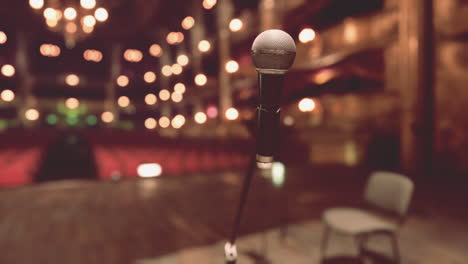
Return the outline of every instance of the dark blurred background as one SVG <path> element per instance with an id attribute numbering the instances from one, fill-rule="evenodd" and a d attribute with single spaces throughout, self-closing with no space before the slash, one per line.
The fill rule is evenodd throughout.
<path id="1" fill-rule="evenodd" d="M 285 167 L 291 180 L 279 193 L 274 185 L 284 185 L 283 181 L 257 183 L 262 197 L 291 208 L 276 221 L 265 222 L 253 212 L 245 234 L 313 218 L 334 201 L 351 201 L 347 195 L 359 194 L 369 172 L 377 170 L 397 171 L 410 177 L 422 191 L 415 197 L 445 197 L 417 209 L 423 216 L 438 215 L 434 208 L 454 209 L 446 214 L 449 220 L 464 219 L 459 214 L 466 197 L 468 168 L 468 117 L 463 110 L 468 99 L 468 0 L 367 0 L 351 1 L 329 0 L 105 0 L 1 0 L 0 5 L 0 180 L 0 246 L 2 263 L 130 263 L 141 258 L 158 256 L 195 245 L 204 245 L 226 238 L 243 174 L 254 145 L 255 110 L 258 95 L 257 74 L 250 56 L 251 42 L 261 31 L 277 27 L 291 34 L 298 48 L 295 63 L 287 74 L 282 99 L 282 110 L 278 159 Z M 191 240 L 184 237 L 194 218 L 206 227 L 190 232 Z M 309 197 L 314 191 L 327 190 L 331 196 Z M 423 263 L 424 256 L 416 255 L 409 263 Z M 160 242 L 159 236 L 168 237 L 170 242 Z M 253 211 L 265 205 L 253 203 Z M 449 261 L 442 256 L 434 264 Z M 55 241 L 41 245 L 48 238 Z M 339 189 L 347 190 L 336 196 Z"/>

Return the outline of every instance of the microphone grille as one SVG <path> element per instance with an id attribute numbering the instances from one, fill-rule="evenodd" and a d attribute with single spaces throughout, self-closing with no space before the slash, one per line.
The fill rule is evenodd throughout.
<path id="1" fill-rule="evenodd" d="M 263 32 L 256 37 L 252 45 L 252 51 L 273 51 L 292 52 L 296 52 L 296 48 L 295 43 L 292 37 L 287 33 L 281 30 L 275 29 L 271 29 Z"/>

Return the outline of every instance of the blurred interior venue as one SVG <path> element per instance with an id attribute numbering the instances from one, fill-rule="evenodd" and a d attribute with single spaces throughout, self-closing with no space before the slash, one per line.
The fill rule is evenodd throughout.
<path id="1" fill-rule="evenodd" d="M 337 263 L 468 264 L 468 115 L 464 112 L 468 103 L 468 0 L 459 0 L 159 0 L 1 0 L 0 7 L 0 260 L 2 264 L 58 263 L 75 264 L 180 264 L 205 263 L 274 264 Z M 276 28 L 288 33 L 296 44 L 295 61 L 283 77 L 279 126 L 265 132 L 280 136 L 271 142 L 275 146 L 274 163 L 255 164 L 258 138 L 271 137 L 258 131 L 261 95 L 259 78 L 269 79 L 274 73 L 260 73 L 252 58 L 252 43 L 261 32 Z"/>

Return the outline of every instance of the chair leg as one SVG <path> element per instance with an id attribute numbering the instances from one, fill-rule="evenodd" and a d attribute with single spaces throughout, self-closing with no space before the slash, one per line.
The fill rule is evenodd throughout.
<path id="1" fill-rule="evenodd" d="M 397 237 L 395 233 L 391 233 L 390 236 L 392 245 L 393 255 L 395 262 L 395 263 L 399 264 L 400 262 L 400 255 L 399 250 Z"/>
<path id="2" fill-rule="evenodd" d="M 361 234 L 363 235 L 359 235 L 355 236 L 355 240 L 358 250 L 359 257 L 363 257 L 365 249 L 366 244 L 368 239 L 368 234 Z"/>
<path id="3" fill-rule="evenodd" d="M 327 246 L 328 246 L 328 242 L 331 230 L 328 226 L 325 226 L 325 228 L 323 232 L 322 237 L 320 249 L 320 253 L 319 257 L 321 261 L 324 259 L 325 259 Z"/>

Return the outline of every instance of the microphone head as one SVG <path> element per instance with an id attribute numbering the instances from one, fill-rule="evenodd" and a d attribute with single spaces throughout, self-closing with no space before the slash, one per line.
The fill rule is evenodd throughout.
<path id="1" fill-rule="evenodd" d="M 263 73 L 284 74 L 291 66 L 293 64 L 296 52 L 296 47 L 293 38 L 287 33 L 281 30 L 271 29 L 263 32 L 256 37 L 252 45 L 251 52 L 255 66 L 259 72 Z"/>

